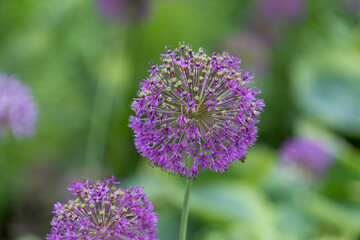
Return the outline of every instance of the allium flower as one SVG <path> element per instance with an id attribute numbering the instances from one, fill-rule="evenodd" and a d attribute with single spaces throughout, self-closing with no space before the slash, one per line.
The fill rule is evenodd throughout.
<path id="1" fill-rule="evenodd" d="M 307 138 L 296 137 L 298 138 L 293 138 L 286 141 L 284 143 L 280 149 L 280 157 L 282 162 L 286 165 L 294 165 L 299 166 L 310 172 L 315 173 L 325 173 L 332 163 L 333 159 L 331 152 L 327 150 L 325 145 L 321 141 Z"/>
<path id="2" fill-rule="evenodd" d="M 37 115 L 37 108 L 32 96 L 27 86 L 26 86 L 20 81 L 14 77 L 0 74 L 0 137 L 5 127 L 10 128 L 15 137 L 26 137 L 32 135 L 36 121 Z"/>
<path id="3" fill-rule="evenodd" d="M 54 207 L 55 216 L 51 222 L 52 228 L 51 232 L 47 237 L 48 240 L 74 239 L 103 239 L 150 240 L 157 239 L 156 234 L 157 215 L 153 211 L 153 204 L 148 201 L 148 196 L 144 194 L 142 189 L 138 187 L 131 189 L 121 189 L 114 186 L 119 183 L 114 181 L 114 177 L 110 177 L 108 180 L 104 179 L 104 182 L 98 181 L 93 183 L 88 180 L 84 182 L 74 182 L 69 189 L 76 198 L 71 200 L 66 204 L 56 203 Z"/>
<path id="4" fill-rule="evenodd" d="M 161 55 L 163 63 L 159 66 L 151 65 L 150 76 L 141 83 L 138 98 L 134 99 L 132 107 L 136 115 L 130 117 L 130 127 L 134 130 L 136 147 L 142 155 L 149 158 L 151 166 L 157 166 L 170 173 L 177 173 L 193 178 L 197 178 L 199 166 L 202 170 L 208 169 L 223 172 L 236 160 L 244 160 L 248 147 L 255 143 L 257 136 L 257 127 L 255 126 L 264 105 L 263 100 L 255 97 L 261 91 L 248 86 L 254 76 L 248 71 L 243 70 L 239 67 L 241 62 L 236 56 L 231 56 L 227 53 L 206 55 L 201 47 L 196 53 L 190 47 L 180 42 L 180 47 L 172 52 L 169 48 L 166 54 Z"/>
<path id="5" fill-rule="evenodd" d="M 97 0 L 97 4 L 99 12 L 107 19 L 112 20 L 126 21 L 129 20 L 135 20 L 140 17 L 140 18 L 144 16 L 148 13 L 149 9 L 149 0 Z"/>

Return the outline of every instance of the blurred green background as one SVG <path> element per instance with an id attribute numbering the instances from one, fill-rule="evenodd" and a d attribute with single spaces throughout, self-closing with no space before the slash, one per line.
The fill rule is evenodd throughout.
<path id="1" fill-rule="evenodd" d="M 71 195 L 66 191 L 71 181 L 115 175 L 124 186 L 143 185 L 159 215 L 159 238 L 163 240 L 177 239 L 185 179 L 165 174 L 148 166 L 146 159 L 141 159 L 134 146 L 132 133 L 127 124 L 132 112 L 129 107 L 141 80 L 148 77 L 149 61 L 157 62 L 166 45 L 176 47 L 179 41 L 190 43 L 196 51 L 201 46 L 208 52 L 225 51 L 239 55 L 245 66 L 255 73 L 255 85 L 262 89 L 266 105 L 259 127 L 259 140 L 251 150 L 245 163 L 236 163 L 223 175 L 205 172 L 195 181 L 192 190 L 188 239 L 201 240 L 271 240 L 315 239 L 320 240 L 360 240 L 360 3 L 356 0 L 277 0 L 240 1 L 230 0 L 179 0 L 127 1 L 115 15 L 99 9 L 99 2 L 80 0 L 0 0 L 0 72 L 18 76 L 31 88 L 40 110 L 35 137 L 24 140 L 6 139 L 0 143 L 4 158 L 0 159 L 0 239 L 15 239 L 30 240 L 43 239 L 50 229 L 53 203 L 66 201 Z M 335 154 L 335 161 L 330 171 L 314 180 L 295 178 L 293 174 L 279 165 L 278 149 L 287 137 L 305 135 L 325 139 Z"/>

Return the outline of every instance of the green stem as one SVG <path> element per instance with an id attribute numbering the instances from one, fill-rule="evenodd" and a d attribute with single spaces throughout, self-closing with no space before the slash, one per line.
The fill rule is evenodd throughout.
<path id="1" fill-rule="evenodd" d="M 91 113 L 89 130 L 85 155 L 85 175 L 96 175 L 100 174 L 103 169 L 102 161 L 104 157 L 109 128 L 112 112 L 112 107 L 115 101 L 117 94 L 117 84 L 125 77 L 121 75 L 115 66 L 112 66 L 113 62 L 110 62 L 109 59 L 118 59 L 118 56 L 123 56 L 124 52 L 126 29 L 122 31 L 117 31 L 113 33 L 114 35 L 109 37 L 110 39 L 108 43 L 103 50 L 99 58 L 97 65 L 97 74 L 98 80 Z"/>
<path id="2" fill-rule="evenodd" d="M 189 210 L 189 202 L 190 192 L 191 188 L 192 180 L 191 178 L 188 178 L 186 182 L 186 186 L 184 200 L 183 204 L 181 220 L 180 227 L 180 235 L 179 240 L 186 240 L 187 225 Z"/>
<path id="3" fill-rule="evenodd" d="M 97 87 L 92 111 L 86 152 L 85 161 L 86 170 L 91 172 L 87 172 L 87 174 L 91 173 L 94 174 L 94 171 L 98 171 L 102 168 L 101 160 L 103 156 L 105 147 L 108 130 L 108 126 L 110 121 L 112 111 L 112 106 L 116 93 L 115 88 L 110 88 L 104 84 L 99 80 Z"/>

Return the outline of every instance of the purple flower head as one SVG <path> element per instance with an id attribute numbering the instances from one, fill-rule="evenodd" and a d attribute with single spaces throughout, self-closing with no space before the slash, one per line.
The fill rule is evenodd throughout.
<path id="1" fill-rule="evenodd" d="M 138 18 L 144 17 L 148 13 L 149 9 L 149 0 L 97 0 L 97 6 L 99 11 L 101 15 L 105 17 L 106 19 L 115 21 L 117 20 L 122 22 L 129 20 L 135 20 Z"/>
<path id="2" fill-rule="evenodd" d="M 157 239 L 156 222 L 157 224 L 157 214 L 153 212 L 154 208 L 153 204 L 148 201 L 148 196 L 144 193 L 142 188 L 136 187 L 129 189 L 125 189 L 117 188 L 114 177 L 110 177 L 108 180 L 92 182 L 88 180 L 83 182 L 75 182 L 69 189 L 75 197 L 66 204 L 56 203 L 54 207 L 55 216 L 51 223 L 52 226 L 51 233 L 47 235 L 47 240 L 78 239 L 104 239 L 108 240 L 112 239 L 147 240 L 152 240 Z"/>
<path id="3" fill-rule="evenodd" d="M 36 122 L 37 116 L 37 108 L 32 96 L 27 86 L 26 86 L 20 81 L 14 77 L 0 74 L 0 137 L 5 127 L 8 127 L 12 132 L 14 136 L 19 138 L 23 137 L 27 137 L 33 134 L 34 128 Z"/>
<path id="4" fill-rule="evenodd" d="M 318 140 L 306 138 L 297 137 L 285 141 L 280 149 L 280 158 L 282 162 L 286 165 L 294 165 L 299 166 L 308 171 L 317 174 L 325 173 L 331 165 L 333 161 L 333 157 L 330 151 L 328 151 L 324 144 Z"/>
<path id="5" fill-rule="evenodd" d="M 260 90 L 249 87 L 253 74 L 240 68 L 240 59 L 227 53 L 218 54 L 214 52 L 210 57 L 200 48 L 198 52 L 194 52 L 191 47 L 180 42 L 180 47 L 172 51 L 168 49 L 167 54 L 162 55 L 162 63 L 155 72 L 141 83 L 137 98 L 132 102 L 132 108 L 135 112 L 135 116 L 130 117 L 130 127 L 134 130 L 136 147 L 142 156 L 150 158 L 150 164 L 170 173 L 175 173 L 192 178 L 196 178 L 200 168 L 222 173 L 236 160 L 244 160 L 248 147 L 255 143 L 257 136 L 257 129 L 256 124 L 264 105 L 263 100 L 256 97 Z"/>

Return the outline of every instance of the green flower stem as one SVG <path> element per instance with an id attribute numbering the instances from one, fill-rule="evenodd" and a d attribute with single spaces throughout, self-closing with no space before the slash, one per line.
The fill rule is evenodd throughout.
<path id="1" fill-rule="evenodd" d="M 102 160 L 106 143 L 106 140 L 108 131 L 108 127 L 112 111 L 112 106 L 114 99 L 116 95 L 116 88 L 109 88 L 99 81 L 97 88 L 91 116 L 89 134 L 88 138 L 86 154 L 85 158 L 86 170 L 90 171 L 91 173 L 102 168 L 101 160 Z"/>
<path id="2" fill-rule="evenodd" d="M 181 220 L 180 227 L 180 235 L 179 240 L 186 240 L 187 224 L 188 220 L 189 208 L 189 204 L 190 192 L 192 183 L 192 179 L 190 178 L 188 178 L 186 182 L 186 186 L 184 200 L 183 204 Z"/>
<path id="3" fill-rule="evenodd" d="M 125 28 L 113 33 L 114 35 L 109 37 L 110 39 L 108 43 L 104 48 L 101 55 L 99 56 L 96 68 L 97 70 L 96 74 L 98 79 L 94 100 L 91 112 L 90 123 L 86 149 L 85 156 L 85 174 L 88 175 L 90 174 L 95 175 L 100 174 L 103 169 L 103 160 L 105 153 L 106 144 L 112 112 L 112 108 L 118 92 L 118 87 L 120 82 L 128 76 L 124 76 L 124 70 L 120 71 L 118 70 L 117 61 L 120 57 L 124 55 L 127 29 Z"/>

